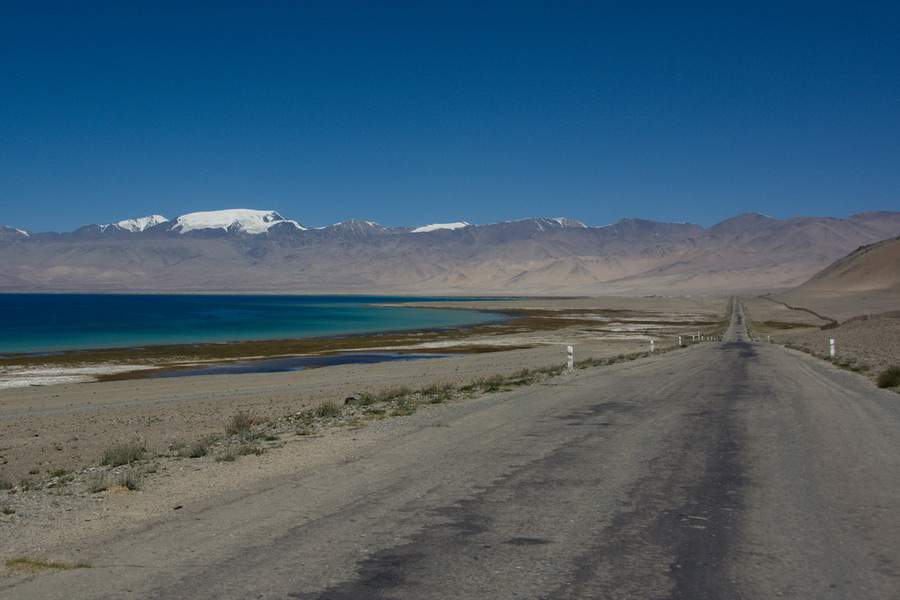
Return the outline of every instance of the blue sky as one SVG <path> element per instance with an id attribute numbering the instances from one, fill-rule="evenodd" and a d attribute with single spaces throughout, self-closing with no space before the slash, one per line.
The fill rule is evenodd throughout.
<path id="1" fill-rule="evenodd" d="M 170 218 L 190 212 L 228 208 L 272 209 L 311 227 L 357 218 L 398 226 L 463 220 L 480 224 L 535 216 L 575 218 L 594 226 L 629 217 L 710 224 L 749 210 L 776 216 L 845 216 L 865 210 L 900 210 L 900 4 L 894 2 L 657 3 L 653 2 L 213 2 L 0 0 L 0 224 L 36 231 L 69 231 L 87 223 L 105 223 L 157 213 Z"/>

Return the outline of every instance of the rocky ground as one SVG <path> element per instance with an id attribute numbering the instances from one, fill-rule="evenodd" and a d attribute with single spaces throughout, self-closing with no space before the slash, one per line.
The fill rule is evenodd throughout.
<path id="1" fill-rule="evenodd" d="M 830 358 L 830 340 L 835 340 L 835 363 L 858 371 L 873 381 L 887 368 L 900 365 L 900 300 L 885 295 L 859 294 L 802 297 L 795 294 L 765 298 L 745 298 L 748 315 L 754 326 L 754 333 L 760 339 L 766 339 L 825 358 Z"/>

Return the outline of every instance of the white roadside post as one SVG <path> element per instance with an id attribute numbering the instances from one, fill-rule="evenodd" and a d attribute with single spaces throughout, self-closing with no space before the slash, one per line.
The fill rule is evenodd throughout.
<path id="1" fill-rule="evenodd" d="M 655 349 L 654 340 L 651 339 L 650 342 L 650 352 L 653 353 Z"/>
<path id="2" fill-rule="evenodd" d="M 831 359 L 835 359 L 835 339 L 831 338 L 833 339 L 830 339 L 830 355 Z"/>
<path id="3" fill-rule="evenodd" d="M 574 369 L 574 351 L 573 346 L 569 345 L 567 347 L 567 367 L 569 372 L 572 372 Z"/>
<path id="4" fill-rule="evenodd" d="M 678 344 L 680 348 L 682 345 L 682 336 L 679 336 L 678 339 Z"/>

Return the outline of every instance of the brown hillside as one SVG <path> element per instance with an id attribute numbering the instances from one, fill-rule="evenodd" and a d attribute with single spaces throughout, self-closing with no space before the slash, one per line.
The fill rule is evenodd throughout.
<path id="1" fill-rule="evenodd" d="M 861 247 L 826 268 L 798 288 L 805 291 L 828 291 L 841 292 L 891 290 L 900 291 L 900 236 Z"/>

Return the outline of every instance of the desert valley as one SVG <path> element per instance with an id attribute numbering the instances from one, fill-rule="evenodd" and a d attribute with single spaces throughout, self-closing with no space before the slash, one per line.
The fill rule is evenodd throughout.
<path id="1" fill-rule="evenodd" d="M 174 527 L 189 506 L 195 515 L 302 472 L 355 461 L 396 438 L 442 426 L 445 415 L 515 398 L 511 390 L 576 385 L 586 377 L 623 377 L 633 368 L 716 343 L 733 328 L 737 309 L 752 339 L 821 357 L 874 389 L 879 375 L 900 363 L 900 237 L 900 213 L 861 214 L 845 219 L 776 220 L 745 214 L 710 228 L 631 221 L 593 229 L 565 220 L 535 220 L 486 226 L 429 227 L 422 231 L 390 231 L 360 222 L 311 231 L 266 212 L 253 217 L 276 219 L 254 233 L 245 221 L 231 227 L 180 231 L 167 221 L 141 229 L 91 227 L 71 234 L 37 234 L 4 229 L 2 282 L 6 291 L 48 291 L 104 288 L 133 291 L 218 291 L 227 280 L 243 291 L 386 291 L 515 295 L 506 299 L 456 301 L 432 306 L 505 312 L 509 320 L 480 326 L 307 341 L 271 341 L 0 357 L 0 379 L 77 370 L 87 374 L 75 382 L 0 388 L 0 471 L 3 481 L 0 556 L 26 559 L 4 563 L 0 592 L 29 597 L 57 579 L 46 575 L 113 563 L 92 548 L 112 547 L 138 530 Z M 343 365 L 285 373 L 147 378 L 148 373 L 232 362 L 358 352 L 442 352 L 447 358 L 372 365 Z M 574 370 L 566 370 L 566 346 L 574 347 Z M 837 357 L 828 357 L 829 341 L 836 340 Z M 109 458 L 130 449 L 132 456 Z"/>

